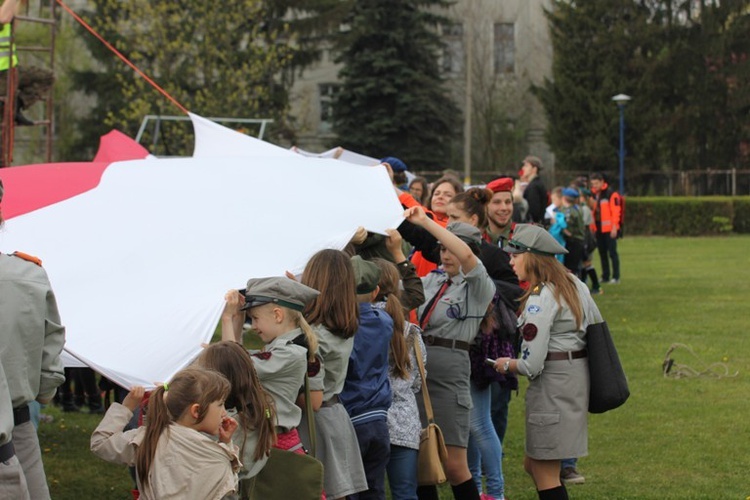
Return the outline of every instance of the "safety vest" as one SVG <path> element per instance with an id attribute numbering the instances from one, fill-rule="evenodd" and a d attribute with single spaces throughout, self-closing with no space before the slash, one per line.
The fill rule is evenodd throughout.
<path id="1" fill-rule="evenodd" d="M 16 67 L 18 63 L 15 44 L 11 44 L 11 36 L 12 22 L 3 24 L 2 30 L 0 30 L 0 71 L 8 70 L 11 67 Z"/>
<path id="2" fill-rule="evenodd" d="M 595 211 L 592 224 L 592 230 L 596 231 L 596 220 L 600 221 L 601 225 L 601 233 L 608 233 L 615 229 L 619 231 L 621 218 L 622 206 L 622 198 L 619 193 L 611 190 L 605 182 L 600 192 L 596 193 L 596 202 Z"/>

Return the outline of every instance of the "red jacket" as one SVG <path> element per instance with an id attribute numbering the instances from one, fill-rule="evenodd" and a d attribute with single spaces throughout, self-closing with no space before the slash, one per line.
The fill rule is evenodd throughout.
<path id="1" fill-rule="evenodd" d="M 432 271 L 437 269 L 437 265 L 423 257 L 421 252 L 415 251 L 411 259 L 412 262 L 415 266 L 418 277 L 424 277 Z M 447 215 L 433 212 L 425 207 L 422 207 L 427 214 L 431 215 L 434 221 L 443 227 L 447 226 L 449 220 Z M 406 207 L 411 208 L 415 206 L 423 206 L 413 198 L 409 193 L 403 192 L 399 197 L 400 203 Z"/>

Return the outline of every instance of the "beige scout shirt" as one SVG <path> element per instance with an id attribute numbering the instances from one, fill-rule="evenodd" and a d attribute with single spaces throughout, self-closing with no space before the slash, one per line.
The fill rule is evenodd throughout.
<path id="1" fill-rule="evenodd" d="M 251 357 L 263 388 L 272 395 L 276 408 L 278 427 L 282 428 L 282 432 L 290 431 L 298 426 L 301 420 L 302 411 L 296 402 L 300 389 L 304 384 L 304 377 L 307 370 L 307 351 L 304 347 L 291 343 L 296 337 L 303 334 L 302 330 L 298 328 L 277 337 L 271 341 L 259 352 L 251 352 Z"/>
<path id="2" fill-rule="evenodd" d="M 65 330 L 61 323 L 54 294 L 45 271 L 39 265 L 11 255 L 0 254 L 0 359 L 5 369 L 13 407 L 18 408 L 38 398 L 47 399 L 53 397 L 57 388 L 65 379 L 60 355 L 65 341 Z"/>
<path id="3" fill-rule="evenodd" d="M 241 466 L 236 445 L 217 442 L 207 435 L 174 422 L 160 437 L 148 477 L 150 482 L 145 487 L 138 482 L 140 497 L 145 500 L 156 499 L 198 499 L 217 500 L 237 491 L 238 478 L 237 473 Z M 91 439 L 91 449 L 94 454 L 106 461 L 134 466 L 137 449 L 144 439 L 146 426 L 124 432 L 122 430 L 132 416 L 132 412 L 122 405 L 114 403 L 93 433 Z"/>
<path id="4" fill-rule="evenodd" d="M 601 316 L 596 305 L 592 299 L 588 288 L 579 279 L 573 278 L 582 303 L 584 316 L 581 326 L 576 326 L 575 318 L 570 308 L 564 302 L 561 306 L 554 298 L 554 284 L 541 285 L 538 293 L 532 291 L 518 320 L 523 337 L 521 356 L 517 363 L 519 373 L 533 379 L 542 373 L 547 352 L 575 352 L 586 348 L 586 328 L 590 323 L 600 321 Z"/>
<path id="5" fill-rule="evenodd" d="M 323 400 L 328 401 L 335 395 L 340 394 L 344 385 L 348 368 L 349 358 L 353 348 L 354 336 L 346 339 L 333 334 L 324 325 L 316 325 L 314 329 L 318 340 L 318 347 L 317 356 L 321 363 L 320 371 L 314 376 L 310 378 L 310 391 L 323 391 Z"/>

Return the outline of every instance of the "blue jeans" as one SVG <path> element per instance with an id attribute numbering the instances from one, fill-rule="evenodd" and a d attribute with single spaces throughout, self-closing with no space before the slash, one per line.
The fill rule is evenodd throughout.
<path id="1" fill-rule="evenodd" d="M 563 459 L 561 462 L 561 471 L 567 467 L 570 467 L 575 469 L 577 464 L 577 458 L 569 458 L 567 459 Z"/>
<path id="2" fill-rule="evenodd" d="M 478 490 L 482 492 L 482 469 L 486 479 L 487 493 L 494 498 L 500 499 L 504 498 L 504 480 L 502 472 L 502 445 L 494 428 L 490 417 L 491 395 L 491 388 L 479 389 L 472 383 L 470 384 L 473 407 L 470 414 L 470 435 L 467 453 L 469 467 Z"/>
<path id="3" fill-rule="evenodd" d="M 417 500 L 417 480 L 418 450 L 395 445 L 391 445 L 390 454 L 390 459 L 386 468 L 391 494 L 392 500 Z"/>
<path id="4" fill-rule="evenodd" d="M 385 471 L 390 455 L 390 439 L 387 421 L 383 419 L 363 423 L 354 427 L 359 446 L 368 486 L 368 490 L 347 497 L 354 500 L 385 500 Z"/>
<path id="5" fill-rule="evenodd" d="M 491 395 L 491 416 L 494 428 L 501 443 L 503 443 L 507 427 L 509 403 L 511 398 L 512 389 L 508 388 L 503 388 L 498 382 L 494 382 L 490 385 Z"/>

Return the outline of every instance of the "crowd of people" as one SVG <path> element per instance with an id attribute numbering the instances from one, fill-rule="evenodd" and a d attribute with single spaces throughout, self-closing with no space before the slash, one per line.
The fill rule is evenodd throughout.
<path id="1" fill-rule="evenodd" d="M 619 283 L 620 269 L 616 243 L 622 227 L 622 199 L 598 173 L 548 192 L 541 179 L 542 162 L 527 156 L 520 171 L 468 189 L 450 175 L 431 183 L 417 176 L 406 186 L 403 161 L 390 157 L 383 159 L 404 210 L 404 222 L 383 236 L 359 229 L 345 249 L 324 249 L 312 256 L 300 276 L 250 277 L 244 290 L 228 290 L 221 319 L 221 341 L 207 346 L 196 362 L 150 392 L 135 386 L 112 403 L 91 438 L 91 449 L 99 458 L 131 466 L 136 498 L 257 498 L 263 486 L 311 482 L 290 472 L 282 476 L 266 473 L 294 453 L 322 466 L 322 488 L 313 491 L 316 498 L 386 498 L 387 487 L 393 500 L 438 499 L 437 486 L 418 482 L 419 437 L 427 421 L 418 358 L 427 366 L 425 384 L 448 451 L 442 467 L 456 499 L 506 499 L 502 464 L 509 405 L 520 376 L 530 379 L 525 396 L 525 466 L 541 499 L 568 499 L 566 485 L 583 482 L 575 460 L 588 454 L 587 424 L 588 390 L 586 327 L 598 314 L 592 294 L 602 293 L 601 283 Z M 36 432 L 30 426 L 29 405 L 49 402 L 60 384 L 62 409 L 77 410 L 71 379 L 83 388 L 79 401 L 95 413 L 103 411 L 88 372 L 64 371 L 60 359 L 65 334 L 48 281 L 39 261 L 23 254 L 0 255 L 0 288 L 9 301 L 0 301 L 0 415 L 0 498 L 49 498 Z M 243 347 L 251 331 L 265 346 L 256 352 Z M 600 281 L 591 262 L 596 248 L 603 262 Z M 17 307 L 14 297 L 30 301 L 31 307 Z"/>

